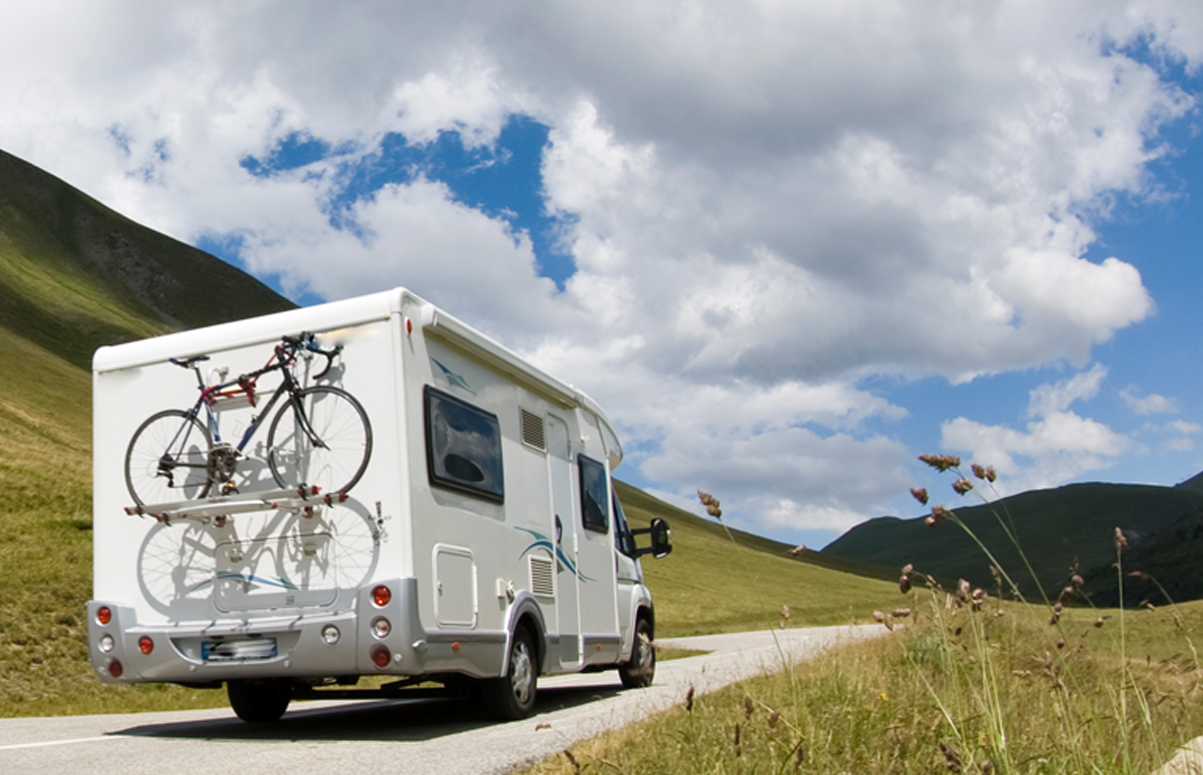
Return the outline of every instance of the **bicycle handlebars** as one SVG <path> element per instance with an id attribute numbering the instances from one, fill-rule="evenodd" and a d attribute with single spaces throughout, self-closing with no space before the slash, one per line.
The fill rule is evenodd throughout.
<path id="1" fill-rule="evenodd" d="M 276 346 L 275 351 L 282 367 L 286 365 L 298 351 L 303 350 L 326 357 L 325 367 L 312 378 L 320 379 L 326 375 L 332 367 L 334 357 L 340 354 L 343 349 L 343 345 L 339 344 L 328 350 L 320 348 L 315 340 L 315 335 L 311 332 L 303 332 L 297 336 L 285 336 L 281 338 L 282 344 Z M 186 358 L 169 358 L 169 362 L 183 368 L 196 368 L 197 363 L 209 360 L 210 356 L 206 355 L 197 355 Z M 239 380 L 254 376 L 277 367 L 270 367 L 256 372 L 252 375 L 243 375 Z"/>

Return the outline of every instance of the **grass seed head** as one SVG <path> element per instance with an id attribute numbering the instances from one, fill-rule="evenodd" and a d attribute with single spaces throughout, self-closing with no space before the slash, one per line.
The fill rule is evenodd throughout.
<path id="1" fill-rule="evenodd" d="M 943 506 L 937 505 L 932 507 L 931 513 L 925 520 L 925 522 L 928 526 L 933 528 L 946 518 L 947 512 Z"/>
<path id="2" fill-rule="evenodd" d="M 929 497 L 926 488 L 917 487 L 913 487 L 910 491 L 913 497 L 922 505 L 927 505 L 929 501 Z"/>
<path id="3" fill-rule="evenodd" d="M 1115 529 L 1115 543 L 1117 550 L 1127 549 L 1128 545 L 1128 541 L 1124 533 L 1121 528 L 1117 527 Z"/>
<path id="4" fill-rule="evenodd" d="M 940 455 L 922 454 L 917 458 L 938 471 L 943 472 L 960 466 L 961 462 L 959 457 L 951 455 Z"/>
<path id="5" fill-rule="evenodd" d="M 695 692 L 695 688 L 691 685 L 687 692 L 685 701 L 685 705 L 687 712 L 692 712 L 693 707 L 693 703 Z"/>
<path id="6" fill-rule="evenodd" d="M 711 516 L 721 520 L 722 513 L 720 501 L 708 493 L 698 490 L 698 496 L 701 503 L 706 507 L 707 513 Z"/>
<path id="7" fill-rule="evenodd" d="M 953 483 L 952 488 L 960 495 L 964 495 L 973 489 L 973 483 L 967 478 L 961 477 Z"/>

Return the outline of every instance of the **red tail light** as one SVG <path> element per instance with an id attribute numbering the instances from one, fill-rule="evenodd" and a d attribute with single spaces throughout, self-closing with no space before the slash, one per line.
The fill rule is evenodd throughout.
<path id="1" fill-rule="evenodd" d="M 109 624 L 112 618 L 112 612 L 110 608 L 106 606 L 101 606 L 96 611 L 96 621 L 101 625 L 105 625 Z"/>
<path id="2" fill-rule="evenodd" d="M 154 649 L 154 642 L 152 638 L 146 635 L 142 635 L 139 640 L 139 648 L 143 654 L 148 655 L 152 653 Z"/>
<path id="3" fill-rule="evenodd" d="M 123 674 L 124 670 L 123 666 L 119 660 L 114 659 L 109 662 L 108 669 L 109 675 L 113 678 L 120 678 Z"/>
<path id="4" fill-rule="evenodd" d="M 383 607 L 389 603 L 391 599 L 391 591 L 386 585 L 378 585 L 371 591 L 372 600 L 375 606 L 379 607 Z"/>
<path id="5" fill-rule="evenodd" d="M 371 658 L 373 662 L 377 667 L 382 669 L 388 667 L 391 660 L 391 655 L 388 649 L 384 646 L 378 645 L 371 650 Z"/>

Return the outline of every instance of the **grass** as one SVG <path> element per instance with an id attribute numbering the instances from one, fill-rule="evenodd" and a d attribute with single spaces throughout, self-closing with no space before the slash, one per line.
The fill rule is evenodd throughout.
<path id="1" fill-rule="evenodd" d="M 962 582 L 948 592 L 933 579 L 911 570 L 884 613 L 874 615 L 891 629 L 890 637 L 856 643 L 809 660 L 805 667 L 743 682 L 706 697 L 687 695 L 679 706 L 645 722 L 578 745 L 527 770 L 528 774 L 599 772 L 668 773 L 815 772 L 824 773 L 1150 773 L 1172 758 L 1177 748 L 1203 732 L 1203 681 L 1196 644 L 1203 629 L 1203 601 L 1140 611 L 1094 609 L 1075 573 L 1058 601 L 1007 601 Z M 972 542 L 978 538 L 954 513 L 937 509 L 932 519 L 950 522 L 941 529 L 964 529 Z M 1123 537 L 1115 532 L 1116 576 L 1123 579 Z M 999 570 L 998 590 L 1016 590 L 1004 568 Z M 978 552 L 978 562 L 991 568 L 994 555 Z M 955 485 L 959 493 L 973 489 L 963 476 Z M 1005 531 L 1010 520 L 1003 511 L 995 514 Z"/>
<path id="2" fill-rule="evenodd" d="M 1056 629 L 1025 615 L 1023 607 L 1006 603 L 1004 616 L 995 616 L 996 604 L 975 613 L 968 607 L 945 609 L 941 596 L 918 593 L 919 620 L 885 638 L 861 641 L 807 662 L 799 693 L 785 673 L 753 679 L 680 705 L 640 724 L 582 743 L 527 770 L 527 775 L 575 773 L 737 773 L 766 772 L 851 773 L 1013 772 L 1026 773 L 1151 772 L 1167 760 L 1176 746 L 1203 731 L 1200 679 L 1193 662 L 1167 653 L 1185 645 L 1186 634 L 1170 617 L 1141 611 L 1139 627 L 1160 644 L 1161 655 L 1121 661 L 1110 625 L 1095 629 L 1093 615 L 1083 612 L 1063 620 L 1063 629 L 1073 637 L 1058 651 Z M 1184 618 L 1203 622 L 1203 604 L 1182 607 Z M 995 678 L 993 693 L 983 693 L 980 677 L 991 670 Z M 1133 701 L 1122 707 L 1115 692 L 1122 688 Z M 1124 759 L 1120 741 L 1125 735 L 1133 740 Z M 1000 754 L 999 731 L 1005 735 Z"/>

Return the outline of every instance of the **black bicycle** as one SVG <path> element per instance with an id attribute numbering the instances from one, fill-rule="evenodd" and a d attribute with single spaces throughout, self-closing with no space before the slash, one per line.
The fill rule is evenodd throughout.
<path id="1" fill-rule="evenodd" d="M 271 421 L 266 440 L 266 463 L 275 482 L 282 488 L 316 486 L 326 493 L 347 493 L 365 472 L 372 450 L 372 432 L 366 412 L 352 394 L 331 385 L 302 386 L 292 371 L 299 358 L 326 357 L 325 367 L 311 379 L 320 381 L 329 371 L 342 345 L 323 351 L 309 332 L 296 337 L 283 337 L 265 367 L 227 382 L 207 386 L 198 364 L 210 359 L 206 354 L 170 362 L 195 371 L 201 396 L 188 410 L 166 410 L 149 417 L 133 435 L 124 460 L 128 491 L 139 506 L 206 498 L 216 485 L 223 495 L 238 491 L 234 477 L 249 442 L 280 400 L 285 399 Z M 251 421 L 236 446 L 221 439 L 216 408 L 225 402 L 245 401 L 256 408 L 256 382 L 261 376 L 279 371 L 282 381 Z"/>

